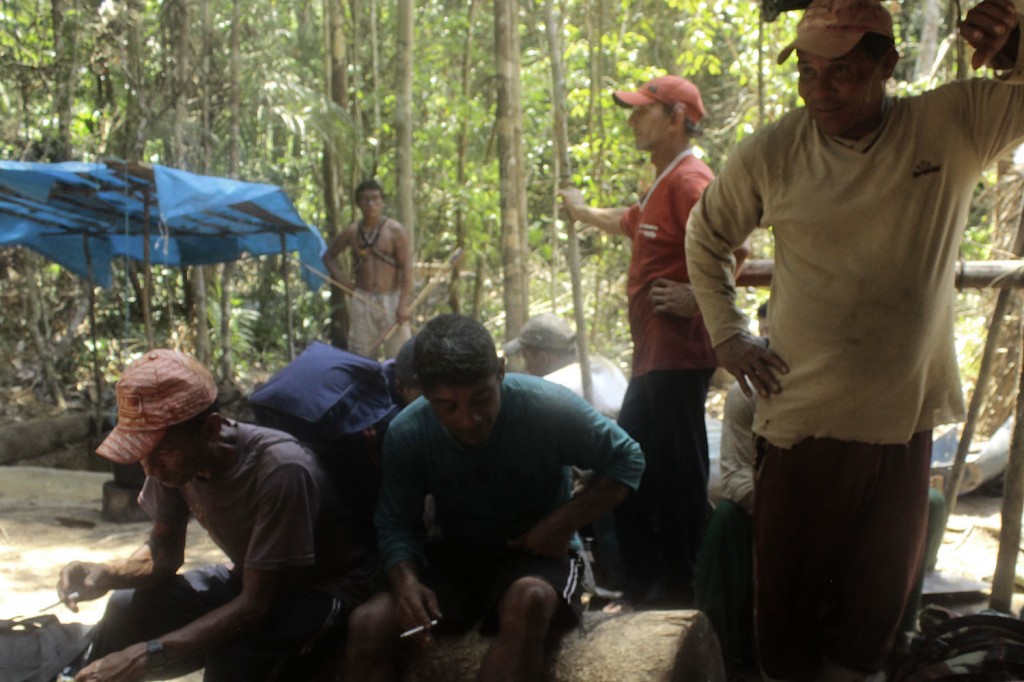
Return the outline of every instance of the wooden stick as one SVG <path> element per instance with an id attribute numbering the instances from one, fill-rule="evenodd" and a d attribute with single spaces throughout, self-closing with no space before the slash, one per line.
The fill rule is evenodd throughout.
<path id="1" fill-rule="evenodd" d="M 427 282 L 408 307 L 410 313 L 417 308 L 436 287 L 440 284 L 441 280 L 432 275 Z M 400 323 L 396 320 L 373 345 L 368 352 L 369 355 L 374 355 L 381 344 L 385 343 L 400 327 Z M 464 252 L 462 247 L 457 247 L 449 256 L 446 262 L 448 270 L 456 266 L 461 259 Z"/>
<path id="2" fill-rule="evenodd" d="M 344 293 L 355 299 L 357 299 L 381 312 L 388 313 L 389 311 L 375 301 L 346 286 L 327 275 L 315 269 L 308 264 L 302 264 L 305 268 L 329 284 L 336 287 Z"/>

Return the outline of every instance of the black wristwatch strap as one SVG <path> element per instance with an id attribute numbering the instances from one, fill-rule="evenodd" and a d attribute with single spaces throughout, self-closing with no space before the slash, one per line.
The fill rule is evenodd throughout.
<path id="1" fill-rule="evenodd" d="M 157 670 L 166 665 L 167 661 L 164 646 L 159 640 L 151 640 L 146 643 L 147 649 L 147 668 L 150 670 Z"/>

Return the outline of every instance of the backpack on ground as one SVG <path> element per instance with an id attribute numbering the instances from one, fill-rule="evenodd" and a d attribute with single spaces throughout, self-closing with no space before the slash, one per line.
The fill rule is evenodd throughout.
<path id="1" fill-rule="evenodd" d="M 0 620 L 0 682 L 50 682 L 68 666 L 73 664 L 82 654 L 90 642 L 92 628 L 79 623 L 62 624 L 55 615 L 46 614 L 29 618 L 16 618 L 8 620 Z"/>
<path id="2" fill-rule="evenodd" d="M 398 410 L 392 399 L 382 367 L 377 361 L 314 341 L 296 358 L 250 395 L 249 402 L 257 424 L 290 433 L 315 452 L 322 465 L 335 482 L 344 503 L 351 509 L 357 533 L 366 533 L 368 541 L 374 539 L 373 515 L 380 481 L 380 452 L 387 426 Z"/>
<path id="3" fill-rule="evenodd" d="M 1024 679 L 1024 622 L 1007 614 L 989 610 L 976 614 L 960 616 L 940 607 L 930 606 L 923 610 L 920 619 L 922 632 L 911 641 L 909 654 L 890 679 L 894 682 L 928 682 L 940 680 L 968 680 L 980 682 L 993 682 Z"/>

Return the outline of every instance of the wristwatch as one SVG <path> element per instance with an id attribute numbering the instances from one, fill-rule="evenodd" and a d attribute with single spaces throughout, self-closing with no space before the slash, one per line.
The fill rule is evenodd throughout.
<path id="1" fill-rule="evenodd" d="M 161 641 L 153 639 L 147 642 L 147 668 L 150 670 L 158 670 L 167 664 L 167 660 L 164 646 Z"/>

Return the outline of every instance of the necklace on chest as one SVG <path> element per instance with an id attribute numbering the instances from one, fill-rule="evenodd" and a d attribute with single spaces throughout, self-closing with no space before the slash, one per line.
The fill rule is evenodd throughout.
<path id="1" fill-rule="evenodd" d="M 365 257 L 373 249 L 380 237 L 382 228 L 386 220 L 386 216 L 382 216 L 374 228 L 367 234 L 364 228 L 362 221 L 357 228 L 357 232 L 359 241 L 358 247 L 358 251 L 360 258 Z"/>

